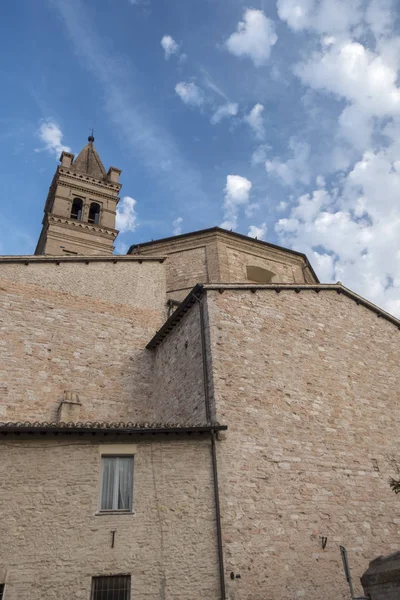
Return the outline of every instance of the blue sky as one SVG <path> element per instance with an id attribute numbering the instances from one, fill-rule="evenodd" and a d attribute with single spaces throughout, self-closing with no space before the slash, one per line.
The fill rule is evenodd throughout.
<path id="1" fill-rule="evenodd" d="M 259 0 L 248 4 L 238 0 L 63 0 L 19 0 L 9 3 L 1 24 L 4 51 L 0 58 L 2 74 L 0 149 L 2 165 L 0 219 L 0 252 L 4 254 L 32 254 L 40 230 L 43 206 L 61 149 L 66 146 L 76 153 L 85 145 L 90 126 L 95 128 L 96 147 L 107 169 L 111 164 L 123 170 L 117 251 L 122 252 L 131 244 L 217 225 L 306 252 L 322 281 L 339 281 L 393 313 L 400 316 L 400 114 L 398 5 L 392 0 Z"/>

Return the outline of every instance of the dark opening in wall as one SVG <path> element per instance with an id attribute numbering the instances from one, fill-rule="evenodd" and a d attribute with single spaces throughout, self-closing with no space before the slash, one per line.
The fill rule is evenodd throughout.
<path id="1" fill-rule="evenodd" d="M 82 199 L 76 198 L 74 198 L 72 205 L 71 213 L 70 217 L 71 219 L 80 220 L 82 219 L 82 215 L 83 203 Z"/>
<path id="2" fill-rule="evenodd" d="M 100 206 L 98 203 L 92 202 L 90 205 L 88 220 L 88 222 L 93 224 L 97 224 L 99 223 L 100 215 Z"/>

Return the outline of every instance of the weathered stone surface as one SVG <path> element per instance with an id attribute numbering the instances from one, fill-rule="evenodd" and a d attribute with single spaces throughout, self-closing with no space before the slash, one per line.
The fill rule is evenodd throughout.
<path id="1" fill-rule="evenodd" d="M 400 597 L 400 552 L 395 552 L 388 556 L 381 556 L 370 562 L 369 567 L 360 579 L 363 586 L 365 594 L 370 596 L 371 600 L 398 600 Z"/>
<path id="2" fill-rule="evenodd" d="M 227 578 L 230 595 L 243 600 L 263 598 L 282 600 L 304 597 L 308 600 L 335 600 L 348 598 L 349 593 L 342 566 L 339 545 L 347 546 L 356 594 L 363 595 L 359 580 L 367 561 L 382 552 L 389 552 L 400 547 L 398 505 L 388 485 L 388 479 L 398 464 L 397 424 L 400 418 L 398 392 L 400 388 L 399 355 L 400 332 L 397 327 L 337 292 L 292 291 L 243 291 L 225 290 L 223 294 L 207 291 L 216 413 L 218 421 L 228 424 L 228 431 L 218 446 L 222 520 L 227 577 L 230 571 L 241 574 L 240 580 Z M 328 538 L 326 548 L 322 549 L 320 535 Z"/>
<path id="3" fill-rule="evenodd" d="M 163 265 L 157 261 L 151 262 L 126 261 L 115 264 L 111 261 L 85 263 L 81 262 L 41 263 L 33 261 L 26 266 L 22 260 L 19 264 L 0 264 L 0 421 L 56 421 L 59 405 L 65 390 L 72 389 L 79 394 L 81 404 L 79 418 L 88 421 L 154 421 L 151 405 L 152 385 L 150 374 L 154 357 L 145 348 L 146 343 L 165 319 L 165 285 Z"/>
<path id="4" fill-rule="evenodd" d="M 6 585 L 7 600 L 68 600 L 72 597 L 83 600 L 90 599 L 91 576 L 130 572 L 132 584 L 132 599 L 158 600 L 162 599 L 199 600 L 218 597 L 218 572 L 209 444 L 209 440 L 170 440 L 154 438 L 131 445 L 134 456 L 134 514 L 98 514 L 100 467 L 100 453 L 112 453 L 112 443 L 99 445 L 98 441 L 44 440 L 0 442 L 0 477 L 2 482 L 0 498 L 0 578 Z M 111 547 L 112 531 L 115 531 L 115 546 Z"/>
<path id="5" fill-rule="evenodd" d="M 192 285 L 188 264 L 169 255 L 165 263 L 144 257 L 61 262 L 25 258 L 14 264 L 0 261 L 0 421 L 54 421 L 66 389 L 78 394 L 80 421 L 201 422 L 206 418 L 203 376 L 207 375 L 212 417 L 229 426 L 217 444 L 227 599 L 232 600 L 345 600 L 349 594 L 341 563 L 339 544 L 346 546 L 355 584 L 373 556 L 398 549 L 400 541 L 398 506 L 386 480 L 399 469 L 396 428 L 400 415 L 399 328 L 365 307 L 334 291 L 322 290 L 227 289 L 206 291 L 200 301 L 203 308 L 206 357 L 203 364 L 199 303 L 195 301 L 155 350 L 146 350 L 146 345 L 166 319 L 167 284 Z M 92 575 L 124 573 L 132 574 L 132 598 L 197 600 L 219 598 L 213 481 L 209 440 L 171 437 L 141 439 L 135 445 L 135 515 L 96 515 L 100 484 L 98 439 L 0 439 L 1 492 L 0 497 L 0 583 L 6 581 L 6 600 L 88 598 Z M 213 239 L 205 250 L 186 248 L 196 263 L 196 277 L 200 276 L 205 254 L 209 276 L 240 281 L 252 247 L 251 264 L 275 271 L 271 261 L 281 262 L 281 276 L 298 284 L 309 276 L 299 258 L 275 251 L 258 256 L 250 241 L 236 246 L 227 235 Z M 116 547 L 111 549 L 111 532 L 116 530 Z M 321 536 L 328 537 L 323 551 Z"/>

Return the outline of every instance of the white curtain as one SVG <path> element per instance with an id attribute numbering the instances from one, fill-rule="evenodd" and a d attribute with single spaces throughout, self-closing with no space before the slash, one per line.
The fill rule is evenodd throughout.
<path id="1" fill-rule="evenodd" d="M 133 457 L 118 457 L 118 504 L 117 508 L 121 510 L 131 510 L 132 504 L 132 490 L 133 468 Z"/>
<path id="2" fill-rule="evenodd" d="M 132 510 L 132 504 L 133 470 L 133 456 L 124 456 L 122 457 L 102 457 L 103 467 L 103 474 L 101 500 L 101 510 Z"/>
<path id="3" fill-rule="evenodd" d="M 115 482 L 115 457 L 103 457 L 103 477 L 102 486 L 101 509 L 104 510 L 113 510 L 113 502 Z"/>

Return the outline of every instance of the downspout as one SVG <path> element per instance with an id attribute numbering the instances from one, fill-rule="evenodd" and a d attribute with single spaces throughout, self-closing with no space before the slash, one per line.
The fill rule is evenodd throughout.
<path id="1" fill-rule="evenodd" d="M 217 457 L 216 448 L 216 434 L 213 428 L 210 433 L 211 439 L 211 448 L 212 462 L 213 480 L 215 511 L 218 559 L 219 567 L 220 589 L 220 594 L 221 600 L 226 600 L 223 549 L 221 519 L 218 478 Z M 201 299 L 194 295 L 199 307 L 201 347 L 203 367 L 203 378 L 204 392 L 205 408 L 207 424 L 211 425 L 211 410 L 209 392 L 209 384 L 207 364 L 205 328 L 204 309 Z"/>

